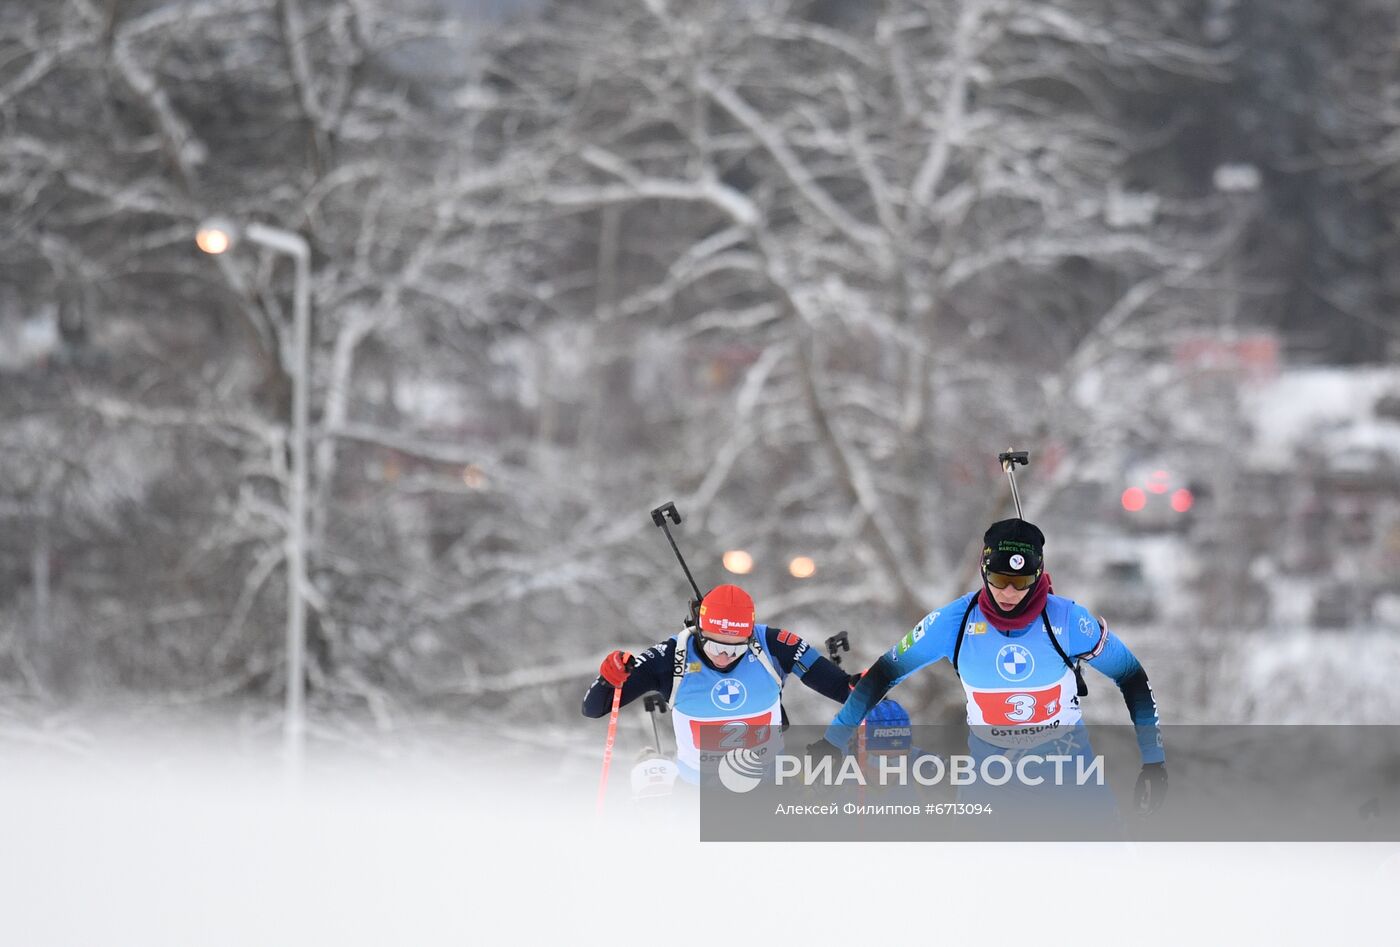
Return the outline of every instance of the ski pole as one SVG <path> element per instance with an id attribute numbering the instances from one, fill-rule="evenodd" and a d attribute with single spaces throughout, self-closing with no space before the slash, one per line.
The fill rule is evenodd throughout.
<path id="1" fill-rule="evenodd" d="M 612 703 L 596 806 L 596 816 L 600 818 L 603 812 L 608 782 L 609 771 L 614 747 L 621 703 L 622 687 L 615 687 Z"/>
<path id="2" fill-rule="evenodd" d="M 644 700 L 644 708 L 649 715 L 652 723 L 656 749 L 658 753 L 663 753 L 659 732 L 658 719 L 659 715 L 667 711 L 667 702 L 657 692 L 646 696 Z"/>
<path id="3" fill-rule="evenodd" d="M 840 651 L 850 652 L 850 648 L 848 632 L 844 630 L 826 639 L 826 643 L 830 660 L 840 668 L 841 664 Z M 865 720 L 861 719 L 857 729 L 857 762 L 863 774 L 865 769 L 867 756 L 865 730 Z M 864 802 L 864 784 L 858 787 L 858 800 Z"/>
<path id="4" fill-rule="evenodd" d="M 1029 451 L 1019 451 L 1009 450 L 998 454 L 998 459 L 1008 478 L 1012 497 L 1015 505 L 1018 519 L 1023 519 L 1021 504 L 1015 478 L 1015 467 L 1019 464 L 1029 466 Z"/>

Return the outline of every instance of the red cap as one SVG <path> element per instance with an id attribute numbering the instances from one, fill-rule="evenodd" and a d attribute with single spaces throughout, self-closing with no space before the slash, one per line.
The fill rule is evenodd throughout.
<path id="1" fill-rule="evenodd" d="M 756 616 L 753 600 L 743 589 L 733 585 L 720 585 L 711 590 L 703 599 L 699 612 L 700 629 L 704 632 L 750 637 L 753 633 Z"/>

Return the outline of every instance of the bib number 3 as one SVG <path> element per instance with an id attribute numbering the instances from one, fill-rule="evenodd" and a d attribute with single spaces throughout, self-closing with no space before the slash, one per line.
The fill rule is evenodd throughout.
<path id="1" fill-rule="evenodd" d="M 1031 719 L 1035 715 L 1036 698 L 1029 694 L 1015 694 L 1006 698 L 1006 702 L 1012 709 L 1006 712 L 1007 719 L 1012 721 L 1023 722 Z"/>

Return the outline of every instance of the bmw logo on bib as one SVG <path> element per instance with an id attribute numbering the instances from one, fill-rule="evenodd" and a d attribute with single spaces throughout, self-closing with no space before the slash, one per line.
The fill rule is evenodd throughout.
<path id="1" fill-rule="evenodd" d="M 1017 644 L 1007 644 L 1000 649 L 996 657 L 996 664 L 997 670 L 1001 677 L 1012 682 L 1019 682 L 1029 678 L 1034 668 L 1034 661 L 1030 652 L 1025 648 Z"/>
<path id="2" fill-rule="evenodd" d="M 711 694 L 712 702 L 718 707 L 725 710 L 736 710 L 744 704 L 747 696 L 744 684 L 736 678 L 723 678 L 712 687 Z"/>

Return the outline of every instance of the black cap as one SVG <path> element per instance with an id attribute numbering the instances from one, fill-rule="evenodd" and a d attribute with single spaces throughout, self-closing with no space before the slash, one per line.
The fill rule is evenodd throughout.
<path id="1" fill-rule="evenodd" d="M 1007 519 L 992 524 L 984 535 L 984 546 L 982 560 L 984 571 L 1020 575 L 1034 575 L 1041 571 L 1045 538 L 1039 527 L 1020 519 Z"/>

